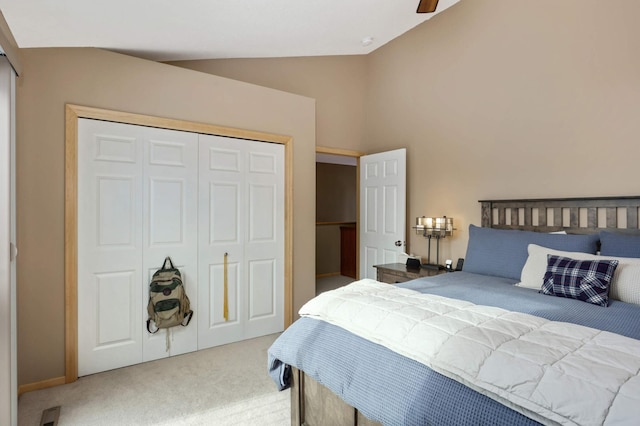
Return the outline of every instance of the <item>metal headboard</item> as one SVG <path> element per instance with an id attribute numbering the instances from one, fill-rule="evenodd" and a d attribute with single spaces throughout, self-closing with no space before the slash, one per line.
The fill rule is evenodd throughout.
<path id="1" fill-rule="evenodd" d="M 638 215 L 640 204 L 640 196 L 626 196 L 622 197 L 557 198 L 543 199 L 489 200 L 480 200 L 482 211 L 482 226 L 495 228 L 529 230 L 544 232 L 563 231 L 570 233 L 592 234 L 604 229 L 618 232 L 633 233 L 640 233 Z"/>

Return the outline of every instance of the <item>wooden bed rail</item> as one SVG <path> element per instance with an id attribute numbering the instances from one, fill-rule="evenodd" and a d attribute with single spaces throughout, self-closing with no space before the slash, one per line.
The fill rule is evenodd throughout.
<path id="1" fill-rule="evenodd" d="M 503 229 L 533 230 L 542 232 L 565 231 L 572 233 L 590 234 L 602 230 L 611 230 L 616 232 L 633 233 L 640 233 L 638 214 L 640 207 L 640 196 L 628 197 L 603 197 L 552 199 L 485 200 L 480 200 L 482 216 L 482 226 Z"/>
<path id="2" fill-rule="evenodd" d="M 346 403 L 334 393 L 298 369 L 292 367 L 291 408 L 291 426 L 298 426 L 382 426 L 381 423 L 370 420 L 357 410 Z"/>

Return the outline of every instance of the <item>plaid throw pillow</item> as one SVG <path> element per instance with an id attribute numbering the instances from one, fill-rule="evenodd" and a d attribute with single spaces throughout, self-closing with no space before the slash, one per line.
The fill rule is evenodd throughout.
<path id="1" fill-rule="evenodd" d="M 615 270 L 618 264 L 618 260 L 576 260 L 561 256 L 547 255 L 547 268 L 543 281 L 541 292 L 548 295 L 571 298 L 606 307 L 608 303 L 609 287 Z"/>

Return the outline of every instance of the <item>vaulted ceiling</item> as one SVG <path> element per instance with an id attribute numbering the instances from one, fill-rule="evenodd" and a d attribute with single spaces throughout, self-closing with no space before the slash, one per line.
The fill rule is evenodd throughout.
<path id="1" fill-rule="evenodd" d="M 46 47 L 99 47 L 157 61 L 200 59 L 311 56 L 367 54 L 453 5 L 460 0 L 440 0 L 436 12 L 428 14 L 416 14 L 418 0 L 190 0 L 186 1 L 164 0 L 115 0 L 103 1 L 69 0 L 0 0 L 0 8 L 20 48 Z"/>

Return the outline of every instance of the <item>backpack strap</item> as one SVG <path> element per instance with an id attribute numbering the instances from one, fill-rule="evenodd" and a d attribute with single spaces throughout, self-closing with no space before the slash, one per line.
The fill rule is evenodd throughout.
<path id="1" fill-rule="evenodd" d="M 163 270 L 170 269 L 175 269 L 175 268 L 170 257 L 168 256 L 167 256 L 164 261 L 162 268 Z M 170 268 L 167 268 L 167 261 L 169 264 Z"/>
<path id="2" fill-rule="evenodd" d="M 157 329 L 155 331 L 151 331 L 151 321 L 150 317 L 147 321 L 147 329 L 150 334 L 154 334 L 158 332 L 159 328 L 155 328 Z"/>
<path id="3" fill-rule="evenodd" d="M 192 318 L 193 314 L 193 310 L 190 310 L 187 314 L 186 316 L 185 314 L 186 323 L 184 323 L 184 319 L 183 318 L 183 322 L 180 324 L 185 327 L 190 323 L 190 322 Z"/>

